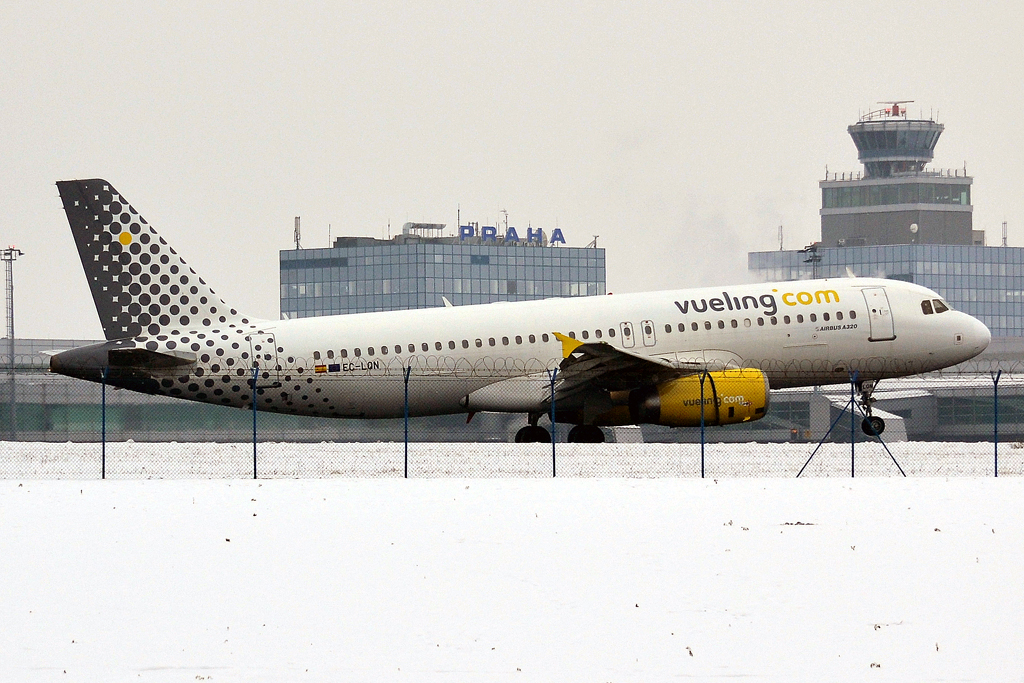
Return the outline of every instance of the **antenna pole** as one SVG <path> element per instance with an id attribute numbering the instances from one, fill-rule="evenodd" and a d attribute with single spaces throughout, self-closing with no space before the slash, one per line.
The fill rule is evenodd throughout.
<path id="1" fill-rule="evenodd" d="M 295 249 L 297 250 L 301 249 L 301 236 L 300 217 L 296 216 L 294 220 L 294 228 L 293 237 L 295 244 Z"/>
<path id="2" fill-rule="evenodd" d="M 781 223 L 778 228 L 778 232 L 779 250 L 783 252 L 783 226 Z"/>
<path id="3" fill-rule="evenodd" d="M 1007 231 L 1007 221 L 1002 221 L 1002 239 L 1001 246 L 1006 247 L 1007 245 L 1008 234 Z"/>

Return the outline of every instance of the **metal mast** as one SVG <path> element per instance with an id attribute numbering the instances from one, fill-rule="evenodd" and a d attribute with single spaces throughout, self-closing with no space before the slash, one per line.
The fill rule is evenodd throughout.
<path id="1" fill-rule="evenodd" d="M 7 356 L 9 412 L 9 440 L 16 440 L 17 431 L 16 424 L 16 394 L 15 371 L 15 346 L 14 313 L 13 262 L 24 253 L 20 250 L 12 246 L 0 251 L 0 258 L 5 262 L 6 276 L 6 285 L 8 352 Z"/>

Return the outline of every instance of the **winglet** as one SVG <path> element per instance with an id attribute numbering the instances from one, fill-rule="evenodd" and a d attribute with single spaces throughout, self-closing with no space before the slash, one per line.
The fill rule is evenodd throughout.
<path id="1" fill-rule="evenodd" d="M 563 358 L 568 358 L 572 352 L 585 343 L 554 331 L 554 337 L 562 343 Z"/>
<path id="2" fill-rule="evenodd" d="M 441 296 L 444 305 L 444 307 L 453 307 L 453 304 L 445 296 Z"/>

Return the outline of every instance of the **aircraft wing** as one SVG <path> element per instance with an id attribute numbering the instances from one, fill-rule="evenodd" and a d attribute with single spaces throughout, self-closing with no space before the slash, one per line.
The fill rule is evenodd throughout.
<path id="1" fill-rule="evenodd" d="M 555 337 L 562 343 L 563 359 L 559 366 L 556 400 L 563 399 L 588 389 L 602 389 L 610 391 L 620 391 L 663 382 L 682 376 L 695 373 L 704 369 L 704 363 L 688 362 L 679 366 L 659 358 L 642 356 L 624 349 L 616 348 L 605 342 L 587 343 L 555 332 Z"/>

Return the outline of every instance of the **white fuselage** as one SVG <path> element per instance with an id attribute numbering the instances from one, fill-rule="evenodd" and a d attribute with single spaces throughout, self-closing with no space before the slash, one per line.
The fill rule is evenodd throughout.
<path id="1" fill-rule="evenodd" d="M 411 415 L 445 414 L 480 410 L 527 412 L 543 410 L 550 374 L 565 357 L 556 332 L 590 343 L 603 343 L 680 368 L 761 368 L 773 388 L 846 382 L 854 372 L 862 380 L 902 376 L 949 367 L 981 353 L 991 337 L 986 327 L 971 316 L 954 310 L 925 315 L 921 301 L 941 298 L 929 289 L 898 281 L 861 278 L 794 282 L 348 315 L 262 322 L 205 335 L 198 350 L 204 355 L 190 374 L 164 376 L 160 393 L 243 407 L 252 401 L 246 381 L 255 355 L 259 364 L 259 409 L 299 414 L 346 417 L 401 417 L 405 408 L 405 373 L 408 368 L 408 408 Z M 140 338 L 136 345 L 154 347 L 153 339 Z M 155 344 L 161 352 L 168 349 L 167 338 Z"/>

